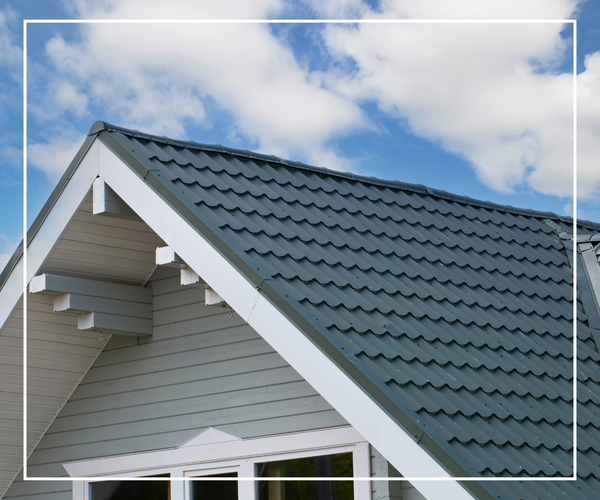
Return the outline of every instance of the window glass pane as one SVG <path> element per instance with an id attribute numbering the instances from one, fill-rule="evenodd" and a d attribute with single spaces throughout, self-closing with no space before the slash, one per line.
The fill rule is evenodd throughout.
<path id="1" fill-rule="evenodd" d="M 257 481 L 258 500 L 353 500 L 353 481 Z M 323 456 L 257 464 L 257 477 L 353 477 L 352 453 L 344 453 L 335 455 Z"/>
<path id="2" fill-rule="evenodd" d="M 238 500 L 238 482 L 233 480 L 212 481 L 208 480 L 204 480 L 200 481 L 192 481 L 192 500 Z M 233 472 L 231 473 L 215 474 L 201 477 L 205 478 L 211 477 L 228 478 L 237 478 L 237 473 Z"/>
<path id="3" fill-rule="evenodd" d="M 90 483 L 91 500 L 170 500 L 170 482 L 168 481 L 107 481 Z M 167 473 L 166 475 L 152 476 L 150 477 L 169 477 Z"/>

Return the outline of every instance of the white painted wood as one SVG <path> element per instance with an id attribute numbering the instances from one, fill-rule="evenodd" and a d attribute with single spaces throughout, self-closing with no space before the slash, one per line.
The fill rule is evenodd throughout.
<path id="1" fill-rule="evenodd" d="M 178 469 L 171 471 L 171 478 L 175 478 L 175 480 L 172 480 L 170 484 L 170 500 L 186 500 L 186 498 L 190 498 L 188 494 L 186 497 L 186 490 L 190 483 L 179 479 L 184 477 L 183 470 Z"/>
<path id="2" fill-rule="evenodd" d="M 72 217 L 90 189 L 94 180 L 98 175 L 98 156 L 99 152 L 98 141 L 94 141 L 71 178 L 35 236 L 28 246 L 28 268 L 26 274 L 27 284 L 38 272 L 48 255 L 49 250 L 53 248 Z M 9 276 L 0 293 L 0 326 L 2 326 L 16 305 L 24 290 L 23 275 L 23 258 L 21 258 Z"/>
<path id="3" fill-rule="evenodd" d="M 341 428 L 310 432 L 295 433 L 261 438 L 234 440 L 189 447 L 181 446 L 174 449 L 131 455 L 126 455 L 63 463 L 63 467 L 71 477 L 90 477 L 129 473 L 136 474 L 141 471 L 178 466 L 188 464 L 201 464 L 253 457 L 261 457 L 258 461 L 275 460 L 279 460 L 278 454 L 285 454 L 292 458 L 297 454 L 313 456 L 337 453 L 341 451 L 331 451 L 354 446 L 360 443 L 365 443 L 364 438 L 352 427 Z"/>
<path id="4" fill-rule="evenodd" d="M 180 285 L 189 285 L 201 282 L 199 275 L 190 267 L 186 267 L 181 269 L 180 274 Z"/>
<path id="5" fill-rule="evenodd" d="M 205 292 L 205 304 L 208 306 L 229 307 L 228 306 L 225 301 L 213 290 L 209 287 L 206 287 Z"/>
<path id="6" fill-rule="evenodd" d="M 357 478 L 370 478 L 371 474 L 370 465 L 370 445 L 366 442 L 356 444 L 353 457 L 353 476 Z M 363 498 L 370 499 L 371 495 L 371 486 L 370 481 L 364 480 L 357 480 L 353 482 L 354 490 L 354 498 L 357 499 Z"/>
<path id="7" fill-rule="evenodd" d="M 135 212 L 120 198 L 116 194 L 101 178 L 97 178 L 93 184 L 93 214 L 132 220 L 140 220 Z"/>
<path id="8" fill-rule="evenodd" d="M 87 484 L 85 481 L 74 480 L 72 484 L 72 496 L 73 500 L 83 499 L 85 491 Z"/>
<path id="9" fill-rule="evenodd" d="M 91 312 L 78 315 L 78 330 L 129 336 L 151 336 L 153 332 L 153 326 L 152 319 L 138 318 L 127 316 L 97 312 Z"/>
<path id="10" fill-rule="evenodd" d="M 240 500 L 255 500 L 256 490 L 256 483 L 253 481 L 238 481 L 238 492 Z M 256 475 L 255 462 L 248 459 L 239 461 L 239 470 L 238 475 L 241 477 L 253 477 Z"/>
<path id="11" fill-rule="evenodd" d="M 169 473 L 171 477 L 171 493 L 174 498 L 191 498 L 191 485 L 189 480 L 196 477 L 233 472 L 237 473 L 238 481 L 238 492 L 240 500 L 256 500 L 256 490 L 255 486 L 257 465 L 266 461 L 278 461 L 332 454 L 352 452 L 354 463 L 366 460 L 368 463 L 368 457 L 356 452 L 360 447 L 369 446 L 364 443 L 359 443 L 355 445 L 349 444 L 335 447 L 321 448 L 314 450 L 306 449 L 289 453 L 284 449 L 280 452 L 276 451 L 266 456 L 258 455 L 213 461 L 209 463 L 198 463 L 190 462 L 179 465 L 154 468 L 148 470 L 138 471 L 140 477 L 154 474 Z M 354 499 L 359 500 L 371 500 L 369 489 L 362 487 L 356 488 L 356 483 L 362 482 L 368 486 L 368 482 L 355 481 L 355 492 Z M 85 488 L 83 492 L 79 491 L 73 496 L 74 500 L 89 500 L 88 492 Z M 124 473 L 117 472 L 103 477 L 109 477 L 117 480 L 122 477 L 129 477 Z M 359 469 L 368 468 L 368 464 L 358 464 Z M 71 464 L 62 464 L 66 467 Z"/>
<path id="12" fill-rule="evenodd" d="M 156 247 L 156 265 L 176 268 L 181 269 L 188 267 L 186 263 L 174 252 L 172 248 L 168 247 Z"/>
<path id="13" fill-rule="evenodd" d="M 203 431 L 198 435 L 187 442 L 183 443 L 180 447 L 204 446 L 209 444 L 225 442 L 230 441 L 237 441 L 241 440 L 241 438 L 225 432 L 210 427 Z"/>
<path id="14" fill-rule="evenodd" d="M 472 499 L 471 495 L 457 482 L 423 449 L 406 433 L 368 396 L 357 386 L 280 312 L 257 291 L 235 268 L 192 228 L 159 196 L 102 143 L 99 148 L 100 159 L 100 175 L 148 224 L 213 289 L 244 319 L 256 330 L 347 420 L 372 444 L 406 477 L 414 478 L 425 477 L 447 479 L 442 481 L 414 482 L 415 486 L 429 499 L 452 500 L 457 499 Z"/>
<path id="15" fill-rule="evenodd" d="M 57 295 L 62 292 L 49 290 L 46 284 L 47 274 L 43 274 L 38 276 L 33 277 L 29 285 L 29 293 L 35 294 L 37 293 L 47 295 Z"/>

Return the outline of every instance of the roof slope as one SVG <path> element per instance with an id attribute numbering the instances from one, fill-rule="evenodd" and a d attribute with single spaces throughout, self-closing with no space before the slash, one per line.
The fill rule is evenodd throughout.
<path id="1" fill-rule="evenodd" d="M 192 209 L 198 229 L 211 235 L 212 243 L 260 287 L 270 290 L 271 298 L 290 318 L 299 317 L 311 323 L 312 338 L 349 373 L 369 389 L 373 398 L 409 430 L 418 425 L 425 434 L 416 437 L 451 470 L 457 463 L 471 475 L 519 477 L 571 476 L 573 469 L 573 342 L 572 271 L 564 245 L 557 233 L 569 230 L 568 220 L 552 214 L 497 206 L 422 187 L 343 174 L 253 153 L 156 137 L 98 122 L 90 131 L 142 175 L 156 178 L 176 201 Z M 590 333 L 587 316 L 580 305 L 578 312 L 579 443 L 578 468 L 580 482 L 481 483 L 496 498 L 592 498 L 600 486 L 599 354 Z M 581 223 L 580 232 L 598 232 L 599 224 Z"/>

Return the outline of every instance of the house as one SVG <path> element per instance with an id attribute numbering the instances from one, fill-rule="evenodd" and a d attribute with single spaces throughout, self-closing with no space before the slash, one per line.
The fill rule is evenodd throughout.
<path id="1" fill-rule="evenodd" d="M 97 121 L 27 236 L 27 295 L 23 295 L 24 258 L 20 247 L 0 276 L 1 411 L 4 416 L 0 431 L 1 497 L 5 499 L 110 499 L 114 489 L 134 484 L 174 499 L 193 498 L 284 498 L 288 485 L 275 478 L 307 474 L 322 477 L 380 477 L 392 480 L 335 482 L 338 499 L 445 499 L 600 499 L 600 301 L 600 224 L 579 221 L 575 238 L 571 220 L 554 214 L 491 204 L 421 186 L 355 176 L 255 153 L 154 136 Z M 27 315 L 27 476 L 48 479 L 22 481 L 22 324 Z M 97 482 L 102 477 L 153 477 L 145 482 Z M 331 483 L 312 483 L 321 498 L 333 498 Z M 228 482 L 229 478 L 265 477 L 257 491 L 252 481 Z M 574 406 L 574 353 L 577 358 L 577 402 Z M 208 476 L 214 481 L 189 483 L 182 478 Z M 576 267 L 578 294 L 573 302 L 573 271 Z M 302 460 L 312 463 L 309 473 L 298 471 Z"/>

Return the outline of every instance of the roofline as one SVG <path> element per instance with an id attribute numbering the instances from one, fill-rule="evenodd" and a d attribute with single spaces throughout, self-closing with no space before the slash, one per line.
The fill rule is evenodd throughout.
<path id="1" fill-rule="evenodd" d="M 198 217 L 191 204 L 181 199 L 168 183 L 163 181 L 164 177 L 149 160 L 122 143 L 118 134 L 111 134 L 120 130 L 99 130 L 98 139 L 135 173 L 159 196 L 171 207 L 221 255 L 278 310 L 342 371 L 402 429 L 412 437 L 414 441 L 453 477 L 474 477 L 451 456 L 449 452 L 431 437 L 428 432 L 435 434 L 426 424 L 411 416 L 386 394 L 385 390 L 370 380 L 354 362 L 343 354 L 331 341 L 323 327 L 299 303 L 288 297 L 268 275 L 242 257 L 227 240 L 226 235 L 221 234 L 206 221 Z M 482 485 L 474 481 L 457 481 L 472 495 L 481 500 L 492 500 L 492 496 Z"/>
<path id="2" fill-rule="evenodd" d="M 64 190 L 79 164 L 91 146 L 97 134 L 89 134 L 58 182 L 53 191 L 27 232 L 27 247 L 30 244 L 60 196 Z M 0 274 L 0 291 L 2 290 L 10 275 L 19 261 L 23 254 L 23 240 L 21 240 L 8 262 Z"/>
<path id="3" fill-rule="evenodd" d="M 427 195 L 450 201 L 488 209 L 528 216 L 553 219 L 572 225 L 574 221 L 572 217 L 560 215 L 553 212 L 515 207 L 510 205 L 504 205 L 451 193 L 419 184 L 407 183 L 395 180 L 387 180 L 319 167 L 305 164 L 301 162 L 288 160 L 272 155 L 225 147 L 219 144 L 213 145 L 174 139 L 164 136 L 158 136 L 115 125 L 102 121 L 96 121 L 90 129 L 89 135 L 95 135 L 104 130 L 118 132 L 128 136 L 183 148 L 199 150 L 204 152 L 224 154 L 241 158 L 277 164 L 312 172 L 377 186 L 406 191 Z M 589 226 L 600 230 L 600 223 L 578 219 L 578 224 Z"/>
<path id="4" fill-rule="evenodd" d="M 210 145 L 189 141 L 176 140 L 163 136 L 158 136 L 119 126 L 103 121 L 96 121 L 91 127 L 84 143 L 57 184 L 54 190 L 28 231 L 27 236 L 27 245 L 31 242 L 77 166 L 87 151 L 96 136 L 103 131 L 114 131 L 133 137 L 206 152 L 225 154 L 241 158 L 273 163 L 368 184 L 433 196 L 450 201 L 478 207 L 521 215 L 558 220 L 569 225 L 573 225 L 573 218 L 556 214 L 552 212 L 520 208 L 467 197 L 432 188 L 419 184 L 405 183 L 398 181 L 385 180 L 312 166 L 299 162 L 282 159 L 276 156 L 225 147 L 221 145 Z M 21 241 L 0 274 L 0 291 L 23 253 L 23 241 Z M 600 230 L 600 223 L 579 219 L 578 224 L 590 228 Z"/>

